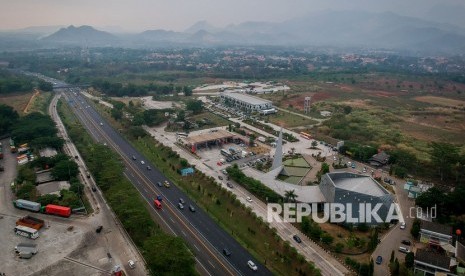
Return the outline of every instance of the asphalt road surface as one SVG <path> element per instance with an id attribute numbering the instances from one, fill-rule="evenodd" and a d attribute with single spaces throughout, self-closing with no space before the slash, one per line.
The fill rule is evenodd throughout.
<path id="1" fill-rule="evenodd" d="M 200 208 L 172 183 L 170 188 L 156 186 L 158 181 L 163 182 L 168 179 L 152 164 L 125 140 L 118 132 L 113 129 L 87 101 L 85 97 L 80 94 L 77 88 L 63 89 L 65 98 L 72 107 L 72 109 L 89 132 L 100 143 L 105 143 L 121 155 L 123 162 L 126 167 L 125 174 L 151 207 L 151 211 L 157 219 L 158 223 L 172 234 L 182 237 L 190 246 L 196 257 L 199 272 L 206 275 L 271 275 L 270 271 L 249 254 L 235 239 L 214 222 L 212 218 Z M 153 201 L 158 194 L 163 196 L 163 209 L 159 210 L 154 208 Z M 247 260 L 252 260 L 258 267 L 258 271 L 252 271 L 247 264 Z M 178 204 L 180 197 L 186 202 L 184 209 L 180 211 Z M 227 257 L 222 253 L 226 247 L 232 254 Z M 190 205 L 194 206 L 197 212 L 191 212 L 188 207 Z M 151 170 L 147 170 L 147 166 L 151 166 Z M 133 155 L 137 160 L 132 160 Z"/>

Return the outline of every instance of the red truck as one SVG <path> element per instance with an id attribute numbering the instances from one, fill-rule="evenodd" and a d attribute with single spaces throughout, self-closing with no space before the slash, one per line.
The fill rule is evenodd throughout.
<path id="1" fill-rule="evenodd" d="M 47 214 L 56 215 L 64 217 L 69 217 L 71 214 L 71 208 L 57 205 L 49 204 L 45 206 L 45 213 Z"/>
<path id="2" fill-rule="evenodd" d="M 16 226 L 20 225 L 38 230 L 40 230 L 44 225 L 44 220 L 39 219 L 31 216 L 26 216 L 22 218 L 21 218 L 16 221 Z"/>

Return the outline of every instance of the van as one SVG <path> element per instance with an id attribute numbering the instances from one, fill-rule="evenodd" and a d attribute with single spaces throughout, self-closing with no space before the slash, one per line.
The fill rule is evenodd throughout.
<path id="1" fill-rule="evenodd" d="M 19 258 L 25 259 L 29 259 L 32 258 L 32 254 L 33 256 L 32 252 L 19 252 Z"/>
<path id="2" fill-rule="evenodd" d="M 162 205 L 160 201 L 158 200 L 154 200 L 154 206 L 158 209 L 162 209 Z"/>
<path id="3" fill-rule="evenodd" d="M 402 247 L 403 246 L 399 247 L 399 251 L 403 253 L 409 253 L 410 252 L 409 249 L 410 248 Z"/>

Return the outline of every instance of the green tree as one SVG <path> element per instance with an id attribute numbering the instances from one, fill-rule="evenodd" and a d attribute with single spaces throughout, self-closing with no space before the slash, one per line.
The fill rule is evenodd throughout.
<path id="1" fill-rule="evenodd" d="M 111 111 L 111 116 L 116 120 L 121 120 L 123 116 L 123 111 L 121 109 L 113 108 Z"/>
<path id="2" fill-rule="evenodd" d="M 193 92 L 192 88 L 188 87 L 189 86 L 184 86 L 183 90 L 184 94 L 184 96 L 192 96 Z"/>
<path id="3" fill-rule="evenodd" d="M 0 104 L 0 135 L 7 133 L 10 131 L 12 126 L 15 125 L 19 117 L 18 113 L 10 106 L 2 104 Z"/>
<path id="4" fill-rule="evenodd" d="M 421 228 L 421 222 L 420 220 L 416 218 L 413 222 L 413 224 L 411 230 L 411 235 L 416 239 L 420 238 L 419 237 L 420 232 Z"/>
<path id="5" fill-rule="evenodd" d="M 52 83 L 41 80 L 39 80 L 38 87 L 40 90 L 48 92 L 46 91 L 52 91 L 53 89 L 53 85 Z"/>
<path id="6" fill-rule="evenodd" d="M 442 143 L 434 142 L 430 144 L 432 148 L 431 155 L 431 160 L 432 164 L 437 170 L 440 176 L 441 180 L 443 180 L 450 177 L 452 173 L 452 169 L 456 164 L 459 160 L 459 149 L 457 146 L 447 143 Z"/>
<path id="7" fill-rule="evenodd" d="M 315 140 L 314 139 L 311 143 L 311 147 L 314 148 L 316 148 L 318 146 L 318 142 Z"/>
<path id="8" fill-rule="evenodd" d="M 70 180 L 71 178 L 76 177 L 79 171 L 78 169 L 78 165 L 72 160 L 66 160 L 58 163 L 53 167 L 51 173 L 53 177 L 57 180 Z"/>
<path id="9" fill-rule="evenodd" d="M 203 110 L 203 105 L 202 101 L 198 100 L 189 100 L 186 104 L 186 108 L 187 110 L 191 110 L 194 114 L 200 114 Z"/>
<path id="10" fill-rule="evenodd" d="M 158 275 L 195 275 L 195 261 L 194 257 L 187 247 L 182 239 L 178 237 L 174 237 L 161 233 L 157 233 L 146 240 L 143 245 L 143 254 L 150 270 Z M 159 253 L 163 252 L 163 254 Z"/>
<path id="11" fill-rule="evenodd" d="M 331 235 L 327 233 L 323 233 L 321 236 L 321 241 L 326 244 L 330 245 L 334 240 L 334 239 Z"/>
<path id="12" fill-rule="evenodd" d="M 30 183 L 26 183 L 19 186 L 18 190 L 16 192 L 16 197 L 20 199 L 31 200 L 34 198 L 36 191 L 36 186 Z"/>
<path id="13" fill-rule="evenodd" d="M 295 202 L 297 197 L 299 196 L 295 194 L 295 190 L 287 190 L 289 191 L 285 191 L 285 195 L 284 198 L 285 202 Z"/>
<path id="14" fill-rule="evenodd" d="M 414 264 L 414 258 L 415 260 L 414 253 L 412 252 L 410 252 L 406 254 L 405 259 L 405 266 L 408 268 L 412 268 Z"/>
<path id="15" fill-rule="evenodd" d="M 322 163 L 321 168 L 321 175 L 323 175 L 327 173 L 329 173 L 330 169 L 329 165 L 326 163 Z"/>

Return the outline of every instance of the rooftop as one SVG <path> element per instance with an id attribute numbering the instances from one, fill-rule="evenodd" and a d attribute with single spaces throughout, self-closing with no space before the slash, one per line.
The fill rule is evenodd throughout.
<path id="1" fill-rule="evenodd" d="M 201 134 L 194 136 L 190 136 L 186 138 L 185 139 L 186 142 L 190 144 L 196 144 L 220 139 L 224 139 L 229 138 L 235 136 L 235 135 L 225 130 L 219 129 L 213 132 L 209 132 Z"/>
<path id="2" fill-rule="evenodd" d="M 445 255 L 439 254 L 435 252 L 425 249 L 418 249 L 416 252 L 415 258 L 415 262 L 419 261 L 420 262 L 428 264 L 445 269 L 449 270 L 451 261 L 450 258 Z"/>
<path id="3" fill-rule="evenodd" d="M 422 231 L 423 229 L 429 231 L 442 234 L 445 235 L 452 235 L 452 227 L 450 226 L 440 224 L 432 222 L 426 221 L 422 221 L 421 226 Z"/>
<path id="4" fill-rule="evenodd" d="M 265 104 L 271 104 L 272 102 L 268 100 L 263 99 L 245 94 L 239 93 L 229 93 L 225 92 L 220 95 L 225 96 L 231 98 L 254 105 Z"/>
<path id="5" fill-rule="evenodd" d="M 359 193 L 365 194 L 378 197 L 386 195 L 388 192 L 378 184 L 375 180 L 368 176 L 350 173 L 328 173 L 328 175 L 331 179 L 337 188 Z"/>

